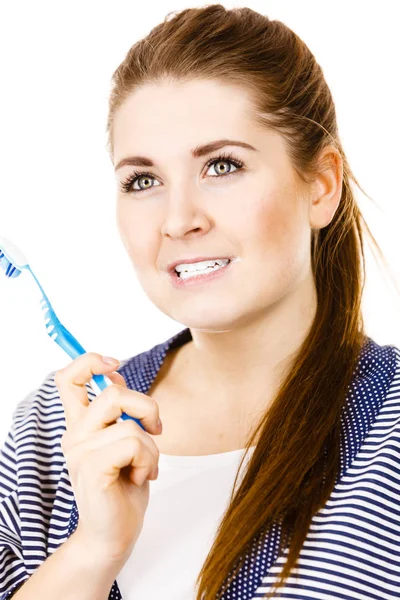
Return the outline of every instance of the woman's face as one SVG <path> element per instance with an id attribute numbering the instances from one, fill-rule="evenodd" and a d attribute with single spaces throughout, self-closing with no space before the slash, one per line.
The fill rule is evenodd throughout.
<path id="1" fill-rule="evenodd" d="M 257 127 L 249 118 L 250 102 L 244 90 L 210 81 L 193 81 L 182 84 L 166 82 L 143 86 L 127 99 L 116 114 L 114 125 L 114 161 L 117 183 L 117 222 L 122 240 L 145 292 L 153 303 L 165 314 L 188 327 L 203 330 L 227 330 L 236 324 L 244 325 L 251 318 L 258 318 L 293 291 L 310 275 L 310 245 L 312 224 L 309 201 L 299 187 L 299 178 L 291 166 L 281 136 Z M 179 288 L 174 286 L 167 268 L 170 262 L 205 256 L 211 258 L 232 256 L 238 259 L 215 279 Z M 234 140 L 251 145 L 254 149 L 228 144 L 221 148 L 198 156 L 191 153 L 194 148 L 223 139 Z M 140 156 L 151 160 L 154 166 L 118 165 L 123 159 Z M 139 178 L 126 193 L 119 188 L 136 171 L 150 174 Z M 231 154 L 234 164 L 221 157 L 222 153 Z"/>

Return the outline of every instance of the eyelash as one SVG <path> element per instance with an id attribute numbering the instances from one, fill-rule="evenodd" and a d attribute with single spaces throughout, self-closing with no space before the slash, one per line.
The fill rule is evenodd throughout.
<path id="1" fill-rule="evenodd" d="M 122 192 L 127 193 L 131 193 L 135 194 L 147 191 L 146 189 L 134 190 L 133 187 L 134 183 L 139 179 L 143 177 L 154 178 L 153 174 L 149 172 L 141 172 L 135 171 L 125 179 L 127 180 L 120 183 L 120 188 Z M 237 170 L 231 173 L 227 173 L 222 175 L 217 175 L 216 178 L 227 177 L 230 175 L 233 175 L 243 168 L 244 164 L 243 162 L 237 159 L 230 153 L 222 153 L 216 158 L 211 158 L 206 164 L 207 170 L 213 163 L 224 162 L 229 162 L 235 166 Z M 153 186 L 147 189 L 152 189 Z"/>

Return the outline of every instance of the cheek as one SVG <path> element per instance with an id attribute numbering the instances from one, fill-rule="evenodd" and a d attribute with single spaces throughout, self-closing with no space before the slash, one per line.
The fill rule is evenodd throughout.
<path id="1" fill-rule="evenodd" d="M 155 235 L 154 228 L 146 227 L 147 219 L 139 218 L 137 214 L 133 214 L 133 211 L 124 210 L 122 203 L 117 206 L 116 219 L 119 234 L 123 244 L 134 266 L 140 268 L 148 265 L 152 258 L 156 257 L 155 247 L 156 241 L 152 239 Z M 154 257 L 151 256 L 153 251 Z"/>
<path id="2" fill-rule="evenodd" d="M 252 224 L 253 234 L 264 247 L 272 249 L 276 247 L 282 250 L 290 239 L 295 236 L 298 228 L 300 216 L 291 197 L 280 193 L 276 193 L 261 197 L 251 204 L 247 213 L 247 222 Z"/>
<path id="3" fill-rule="evenodd" d="M 280 193 L 276 195 L 262 198 L 256 205 L 252 215 L 255 251 L 261 254 L 265 260 L 265 264 L 275 265 L 277 275 L 285 276 L 298 271 L 304 263 L 309 249 L 309 236 L 300 203 L 291 193 Z"/>

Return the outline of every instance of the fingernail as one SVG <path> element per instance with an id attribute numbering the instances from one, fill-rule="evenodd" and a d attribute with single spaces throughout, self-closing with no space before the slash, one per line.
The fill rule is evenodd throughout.
<path id="1" fill-rule="evenodd" d="M 120 361 L 116 359 L 110 357 L 106 357 L 102 356 L 102 358 L 103 362 L 109 365 L 115 366 L 120 364 Z"/>
<path id="2" fill-rule="evenodd" d="M 157 427 L 160 432 L 162 432 L 162 423 L 160 419 L 158 419 L 157 423 Z"/>

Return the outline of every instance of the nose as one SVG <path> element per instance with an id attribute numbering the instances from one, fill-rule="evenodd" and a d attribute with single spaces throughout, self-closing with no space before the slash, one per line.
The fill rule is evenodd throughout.
<path id="1" fill-rule="evenodd" d="M 161 230 L 162 235 L 177 239 L 185 237 L 189 235 L 198 235 L 207 233 L 212 226 L 211 218 L 206 213 L 204 206 L 202 207 L 200 195 L 193 190 L 185 190 L 181 188 L 175 189 L 169 194 L 165 216 Z"/>

